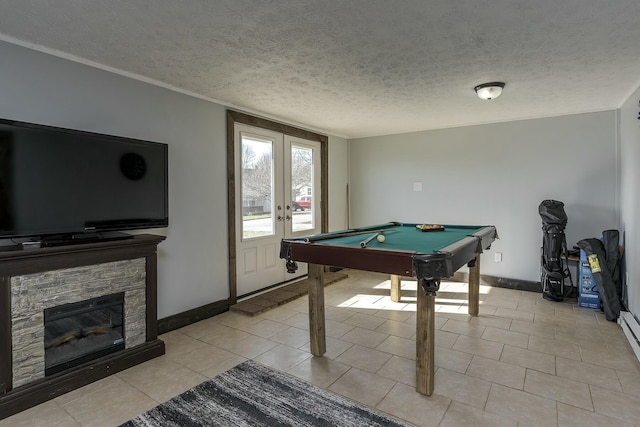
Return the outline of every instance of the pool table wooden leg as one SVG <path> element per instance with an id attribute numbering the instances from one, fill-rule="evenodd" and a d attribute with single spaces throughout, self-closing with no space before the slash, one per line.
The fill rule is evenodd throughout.
<path id="1" fill-rule="evenodd" d="M 469 268 L 469 281 L 468 304 L 468 311 L 470 315 L 475 317 L 479 315 L 479 301 L 480 279 L 480 257 L 479 253 L 476 257 L 475 262 L 473 266 Z"/>
<path id="2" fill-rule="evenodd" d="M 393 302 L 400 302 L 401 296 L 401 276 L 395 275 L 390 275 L 390 280 L 391 286 L 390 297 Z"/>
<path id="3" fill-rule="evenodd" d="M 326 351 L 325 322 L 324 293 L 324 284 L 323 280 L 324 266 L 315 264 L 308 264 L 308 271 L 309 291 L 308 295 L 309 305 L 310 348 L 311 353 L 315 356 L 322 356 Z"/>
<path id="4" fill-rule="evenodd" d="M 435 319 L 435 295 L 428 295 L 418 283 L 417 296 L 416 344 L 416 392 L 429 396 L 432 395 L 434 388 L 434 349 Z"/>

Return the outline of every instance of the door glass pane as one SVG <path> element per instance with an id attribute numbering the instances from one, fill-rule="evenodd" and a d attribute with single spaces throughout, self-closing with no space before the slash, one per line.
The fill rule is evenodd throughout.
<path id="1" fill-rule="evenodd" d="M 292 200 L 292 232 L 314 229 L 314 207 L 313 196 L 314 192 L 313 185 L 313 150 L 307 147 L 291 145 L 291 178 Z"/>
<path id="2" fill-rule="evenodd" d="M 241 176 L 242 187 L 241 191 L 242 203 L 242 239 L 275 235 L 274 211 L 273 206 L 274 200 L 273 153 L 274 149 L 273 142 L 243 135 L 242 139 Z"/>

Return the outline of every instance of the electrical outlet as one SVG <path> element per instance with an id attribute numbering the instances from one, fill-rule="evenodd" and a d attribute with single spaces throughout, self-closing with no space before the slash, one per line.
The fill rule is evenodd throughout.
<path id="1" fill-rule="evenodd" d="M 500 252 L 496 252 L 494 255 L 494 261 L 497 263 L 501 263 L 502 261 L 502 253 Z"/>
<path id="2" fill-rule="evenodd" d="M 422 191 L 422 182 L 414 182 L 413 185 L 413 191 L 418 192 Z"/>

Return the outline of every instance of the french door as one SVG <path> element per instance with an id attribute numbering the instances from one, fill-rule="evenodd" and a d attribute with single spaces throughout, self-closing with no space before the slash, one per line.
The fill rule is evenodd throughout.
<path id="1" fill-rule="evenodd" d="M 234 139 L 236 182 L 235 186 L 236 238 L 236 284 L 237 294 L 240 298 L 247 295 L 306 274 L 306 264 L 300 264 L 297 272 L 293 275 L 286 272 L 285 261 L 279 258 L 281 239 L 317 233 L 321 232 L 320 142 L 307 140 L 265 129 L 234 123 Z"/>

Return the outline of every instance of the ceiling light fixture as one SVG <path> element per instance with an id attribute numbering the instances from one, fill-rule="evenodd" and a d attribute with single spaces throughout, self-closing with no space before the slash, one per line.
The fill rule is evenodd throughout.
<path id="1" fill-rule="evenodd" d="M 505 87 L 505 83 L 501 82 L 489 82 L 491 83 L 486 83 L 478 85 L 474 89 L 480 99 L 485 100 L 490 100 L 496 98 L 501 94 L 504 87 Z"/>

